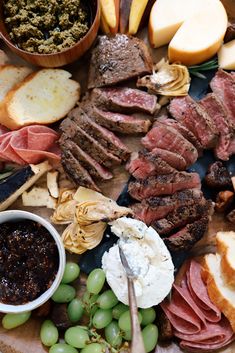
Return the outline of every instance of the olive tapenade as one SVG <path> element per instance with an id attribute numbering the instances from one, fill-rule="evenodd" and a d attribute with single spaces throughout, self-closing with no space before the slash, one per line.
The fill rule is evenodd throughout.
<path id="1" fill-rule="evenodd" d="M 35 52 L 45 54 L 55 53 L 71 47 L 79 41 L 87 32 L 89 28 L 89 10 L 85 0 L 17 0 L 4 0 L 3 7 L 5 22 L 10 37 L 13 43 L 22 49 L 31 53 Z"/>
<path id="2" fill-rule="evenodd" d="M 48 289 L 54 281 L 59 265 L 59 256 L 57 247 L 55 241 L 46 228 L 39 224 L 29 220 L 15 222 L 9 222 L 1 224 L 0 241 L 0 302 L 7 304 L 18 305 L 32 301 L 38 297 Z"/>

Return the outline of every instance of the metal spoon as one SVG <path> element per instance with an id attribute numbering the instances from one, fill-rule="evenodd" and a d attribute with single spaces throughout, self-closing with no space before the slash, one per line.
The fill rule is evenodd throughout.
<path id="1" fill-rule="evenodd" d="M 125 270 L 127 276 L 128 286 L 128 296 L 130 309 L 131 319 L 131 327 L 132 335 L 131 352 L 129 353 L 146 353 L 144 346 L 143 338 L 142 337 L 141 330 L 138 318 L 138 311 L 133 280 L 137 277 L 136 276 L 131 269 L 129 265 L 125 255 L 119 243 L 118 244 L 119 248 L 119 252 L 122 264 Z"/>

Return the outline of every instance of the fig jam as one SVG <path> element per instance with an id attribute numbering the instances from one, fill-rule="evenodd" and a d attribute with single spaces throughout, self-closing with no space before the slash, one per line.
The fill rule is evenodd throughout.
<path id="1" fill-rule="evenodd" d="M 53 238 L 45 227 L 36 222 L 28 220 L 14 222 L 7 222 L 0 225 L 0 302 L 5 304 L 20 305 L 34 300 L 47 290 L 53 282 L 57 273 L 59 265 L 59 256 L 57 247 Z"/>

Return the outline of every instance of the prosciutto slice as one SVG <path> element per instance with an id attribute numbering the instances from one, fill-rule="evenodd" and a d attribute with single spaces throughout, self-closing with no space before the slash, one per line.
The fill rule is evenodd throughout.
<path id="1" fill-rule="evenodd" d="M 32 163 L 32 164 L 37 163 L 43 160 L 47 159 L 60 160 L 60 150 L 56 143 L 60 136 L 53 130 L 47 127 L 38 125 L 31 125 L 33 126 L 28 126 L 15 131 L 6 132 L 0 128 L 0 160 L 13 162 L 22 165 Z"/>

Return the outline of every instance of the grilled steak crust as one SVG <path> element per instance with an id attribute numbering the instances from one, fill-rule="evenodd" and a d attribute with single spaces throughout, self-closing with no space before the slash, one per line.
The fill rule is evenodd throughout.
<path id="1" fill-rule="evenodd" d="M 129 88 L 123 87 L 117 87 L 115 88 L 97 88 L 92 90 L 90 98 L 93 104 L 102 109 L 109 110 L 114 112 L 127 113 L 143 112 L 149 114 L 154 114 L 160 107 L 157 103 L 157 97 L 146 92 L 136 89 Z"/>
<path id="2" fill-rule="evenodd" d="M 188 225 L 173 235 L 169 237 L 164 239 L 165 244 L 171 252 L 186 251 L 190 250 L 196 242 L 200 240 L 202 238 L 206 231 L 208 226 L 209 219 L 206 215 L 200 219 Z"/>
<path id="3" fill-rule="evenodd" d="M 217 140 L 218 135 L 215 127 L 211 119 L 204 109 L 198 104 L 189 96 L 181 97 L 174 98 L 171 102 L 169 106 L 169 111 L 171 115 L 188 129 L 193 132 L 204 148 L 211 148 L 215 147 Z"/>
<path id="4" fill-rule="evenodd" d="M 147 134 L 141 141 L 144 147 L 149 150 L 153 150 L 155 148 L 159 148 L 174 152 L 182 156 L 185 160 L 188 166 L 192 165 L 196 161 L 198 157 L 198 153 L 195 147 L 187 140 L 175 129 L 162 123 L 155 121 L 155 127 L 150 130 Z"/>
<path id="5" fill-rule="evenodd" d="M 121 160 L 116 156 L 115 156 L 109 152 L 102 146 L 97 141 L 78 126 L 75 122 L 68 118 L 63 120 L 60 126 L 61 130 L 65 133 L 67 137 L 71 139 L 82 149 L 89 151 L 89 155 L 102 165 L 108 168 L 114 165 L 121 164 Z"/>
<path id="6" fill-rule="evenodd" d="M 140 201 L 154 196 L 167 195 L 171 195 L 178 191 L 186 189 L 200 188 L 201 186 L 200 177 L 197 173 L 178 172 L 164 175 L 151 176 L 145 179 L 140 179 L 129 183 L 128 191 L 132 198 Z"/>
<path id="7" fill-rule="evenodd" d="M 149 49 L 145 43 L 140 39 L 122 34 L 117 34 L 114 36 L 99 36 L 95 46 L 92 52 L 88 77 L 88 88 L 100 87 L 104 86 L 115 85 L 120 82 L 146 74 L 152 71 L 153 64 L 151 55 Z"/>
<path id="8" fill-rule="evenodd" d="M 205 178 L 205 182 L 210 188 L 221 189 L 219 190 L 226 189 L 231 189 L 232 187 L 232 183 L 230 174 L 226 167 L 224 166 L 222 162 L 218 161 L 209 166 L 207 174 Z"/>
<path id="9" fill-rule="evenodd" d="M 180 155 L 174 152 L 158 148 L 154 148 L 151 152 L 151 155 L 155 156 L 160 158 L 170 165 L 171 167 L 180 171 L 185 170 L 187 166 L 185 159 Z"/>
<path id="10" fill-rule="evenodd" d="M 125 161 L 129 158 L 130 152 L 127 148 L 118 137 L 111 132 L 105 128 L 100 126 L 90 119 L 87 115 L 83 110 L 79 108 L 75 108 L 70 112 L 68 117 L 72 120 L 82 129 L 88 134 L 96 140 L 105 148 L 113 154 Z"/>
<path id="11" fill-rule="evenodd" d="M 135 177 L 137 179 L 144 179 L 151 176 L 156 175 L 161 175 L 168 174 L 176 172 L 176 169 L 172 168 L 169 164 L 159 157 L 146 150 L 142 150 L 144 151 L 139 151 L 136 155 L 136 153 L 132 155 L 132 157 L 130 161 L 126 167 L 129 173 Z"/>
<path id="12" fill-rule="evenodd" d="M 100 191 L 96 184 L 94 182 L 89 174 L 72 154 L 71 152 L 67 150 L 63 150 L 63 146 L 62 149 L 61 162 L 65 172 L 69 178 L 70 179 L 74 182 L 76 186 L 83 186 L 90 189 L 97 191 Z"/>

